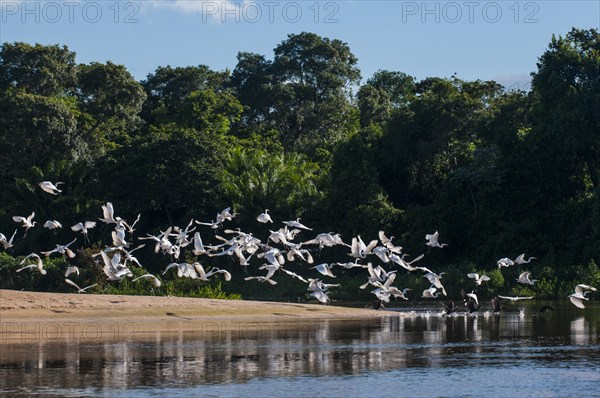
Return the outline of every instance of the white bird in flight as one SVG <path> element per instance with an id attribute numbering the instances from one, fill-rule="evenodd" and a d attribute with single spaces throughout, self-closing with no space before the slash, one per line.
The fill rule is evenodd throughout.
<path id="1" fill-rule="evenodd" d="M 438 231 L 435 231 L 434 234 L 427 234 L 426 233 L 425 238 L 427 241 L 426 245 L 430 247 L 435 247 L 442 248 L 448 245 L 445 243 L 440 244 L 438 241 L 439 235 Z"/>
<path id="2" fill-rule="evenodd" d="M 330 277 L 335 278 L 336 276 L 332 274 L 331 269 L 332 266 L 326 263 L 323 263 L 318 265 L 310 268 L 315 269 L 320 273 L 325 276 L 329 276 Z"/>
<path id="3" fill-rule="evenodd" d="M 534 285 L 538 280 L 533 279 L 532 281 L 530 278 L 531 274 L 532 273 L 527 271 L 520 274 L 518 279 L 516 280 L 518 283 L 530 285 Z"/>
<path id="4" fill-rule="evenodd" d="M 445 297 L 447 294 L 441 282 L 441 279 L 442 275 L 446 274 L 445 272 L 441 272 L 439 275 L 435 273 L 431 272 L 428 272 L 422 276 L 426 278 L 427 278 L 432 285 L 436 287 L 438 291 L 440 291 Z"/>
<path id="5" fill-rule="evenodd" d="M 300 223 L 300 218 L 297 218 L 297 220 L 287 221 L 283 221 L 283 223 L 289 227 L 294 228 L 298 228 L 306 230 L 312 230 L 312 228 L 310 228 Z"/>
<path id="6" fill-rule="evenodd" d="M 43 225 L 44 228 L 51 229 L 55 229 L 62 228 L 62 224 L 58 221 L 56 220 L 47 220 Z"/>
<path id="7" fill-rule="evenodd" d="M 50 181 L 43 181 L 38 184 L 42 190 L 43 190 L 48 193 L 55 195 L 57 195 L 63 191 L 59 189 L 58 190 L 57 185 L 61 184 L 65 184 L 63 182 L 59 182 L 53 183 Z"/>
<path id="8" fill-rule="evenodd" d="M 12 217 L 15 222 L 24 224 L 21 226 L 26 229 L 25 236 L 27 235 L 27 231 L 37 223 L 32 219 L 35 217 L 35 212 L 32 212 L 28 217 L 18 216 L 14 216 Z"/>
<path id="9" fill-rule="evenodd" d="M 526 264 L 533 260 L 538 259 L 535 257 L 530 257 L 529 259 L 525 260 L 525 253 L 523 253 L 517 257 L 513 262 L 518 265 L 525 264 Z"/>
<path id="10" fill-rule="evenodd" d="M 143 279 L 148 278 L 152 279 L 152 281 L 155 287 L 160 287 L 162 283 L 161 282 L 157 277 L 153 275 L 148 273 L 133 279 L 132 278 L 132 282 L 134 282 L 140 279 L 145 278 Z"/>
<path id="11" fill-rule="evenodd" d="M 568 296 L 570 300 L 576 307 L 584 309 L 585 305 L 583 304 L 583 300 L 590 300 L 586 295 L 590 291 L 596 291 L 597 289 L 591 286 L 583 284 L 580 284 L 575 287 L 575 293 Z"/>
<path id="12" fill-rule="evenodd" d="M 75 257 L 75 253 L 71 250 L 69 248 L 70 245 L 74 243 L 77 239 L 77 238 L 65 245 L 59 245 L 57 244 L 55 248 L 51 251 L 41 252 L 43 254 L 47 257 L 51 254 L 55 252 L 61 254 L 66 254 L 69 258 L 73 258 Z"/>
<path id="13" fill-rule="evenodd" d="M 270 222 L 273 223 L 273 221 L 270 215 L 268 214 L 269 210 L 270 209 L 265 209 L 265 211 L 257 216 L 257 221 L 261 223 L 266 223 Z"/>
<path id="14" fill-rule="evenodd" d="M 499 298 L 509 300 L 513 302 L 520 300 L 525 300 L 532 299 L 535 297 L 531 296 L 522 297 L 516 296 L 506 296 L 498 295 Z"/>
<path id="15" fill-rule="evenodd" d="M 506 257 L 498 260 L 497 263 L 499 269 L 503 267 L 509 267 L 514 265 L 515 264 L 514 261 Z"/>
<path id="16" fill-rule="evenodd" d="M 13 247 L 14 246 L 13 243 L 14 238 L 17 232 L 17 230 L 16 229 L 10 239 L 7 239 L 5 235 L 1 233 L 0 234 L 0 245 L 1 243 L 5 250 Z"/>
<path id="17" fill-rule="evenodd" d="M 96 286 L 97 284 L 97 283 L 86 287 L 84 288 L 80 288 L 76 283 L 71 280 L 67 278 L 65 278 L 65 282 L 70 285 L 76 288 L 78 293 L 82 293 L 86 291 L 86 290 Z"/>
<path id="18" fill-rule="evenodd" d="M 66 271 L 64 275 L 65 279 L 69 277 L 69 275 L 74 274 L 80 275 L 80 272 L 78 267 L 76 266 L 69 266 Z"/>
<path id="19" fill-rule="evenodd" d="M 424 298 L 433 298 L 433 299 L 437 298 L 439 294 L 436 287 L 434 286 L 430 286 L 430 288 L 424 290 L 421 297 Z"/>
<path id="20" fill-rule="evenodd" d="M 76 232 L 80 231 L 84 236 L 84 237 L 89 243 L 88 234 L 88 230 L 93 228 L 96 226 L 96 222 L 92 221 L 86 221 L 84 222 L 80 222 L 72 226 L 71 229 Z"/>
<path id="21" fill-rule="evenodd" d="M 486 282 L 490 280 L 490 277 L 486 275 L 480 275 L 477 273 L 469 273 L 466 275 L 470 278 L 474 279 L 474 282 L 479 286 L 483 283 L 481 282 Z"/>
<path id="22" fill-rule="evenodd" d="M 28 255 L 20 262 L 20 265 L 23 265 L 27 260 L 31 258 L 35 258 L 37 261 L 34 265 L 33 263 L 16 270 L 16 272 L 20 272 L 26 269 L 35 268 L 43 275 L 46 275 L 47 271 L 43 268 L 43 264 L 41 259 L 40 256 L 35 253 L 32 253 Z"/>
<path id="23" fill-rule="evenodd" d="M 245 278 L 243 278 L 247 281 L 252 280 L 254 279 L 259 281 L 260 282 L 267 282 L 272 285 L 276 285 L 277 283 L 277 282 L 265 276 L 250 276 Z"/>
<path id="24" fill-rule="evenodd" d="M 354 258 L 361 258 L 363 259 L 367 257 L 367 255 L 371 254 L 373 249 L 377 246 L 378 240 L 372 240 L 367 247 L 359 234 L 357 237 L 353 237 L 351 247 L 351 251 L 349 255 Z"/>

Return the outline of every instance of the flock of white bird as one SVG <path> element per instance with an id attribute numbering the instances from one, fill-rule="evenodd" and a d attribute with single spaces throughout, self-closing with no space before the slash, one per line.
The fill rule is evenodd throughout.
<path id="1" fill-rule="evenodd" d="M 173 269 L 178 277 L 206 280 L 220 273 L 226 281 L 231 280 L 231 274 L 226 270 L 214 267 L 207 271 L 198 260 L 192 263 L 178 262 L 182 254 L 188 247 L 195 256 L 233 256 L 242 267 L 247 267 L 254 256 L 264 263 L 257 268 L 266 274 L 245 277 L 246 281 L 254 280 L 274 285 L 278 283 L 273 278 L 280 272 L 307 284 L 307 293 L 322 303 L 330 302 L 329 291 L 340 284 L 325 283 L 322 277 L 333 279 L 335 267 L 347 269 L 361 268 L 366 270 L 366 282 L 359 288 L 366 289 L 370 286 L 379 306 L 390 301 L 391 296 L 406 300 L 410 288 L 400 289 L 393 286 L 398 270 L 387 271 L 380 265 L 374 266 L 370 259 L 376 258 L 383 263 L 411 272 L 421 272 L 432 285 L 424 290 L 421 297 L 434 299 L 447 294 L 441 280 L 445 272 L 436 273 L 425 267 L 413 265 L 424 257 L 423 253 L 409 261 L 401 246 L 397 246 L 393 241 L 394 237 L 387 237 L 384 231 L 379 231 L 379 239 L 371 240 L 367 245 L 360 236 L 352 237 L 351 245 L 344 243 L 339 233 L 319 233 L 312 239 L 302 242 L 294 242 L 300 233 L 313 230 L 297 220 L 284 221 L 282 228 L 271 230 L 266 243 L 239 229 L 225 229 L 224 223 L 233 219 L 237 215 L 227 208 L 217 214 L 214 220 L 206 223 L 192 219 L 185 227 L 171 226 L 156 235 L 146 235 L 137 239 L 154 241 L 154 252 L 170 256 L 172 262 L 166 266 L 163 276 Z M 134 279 L 130 266 L 143 267 L 133 253 L 146 245 L 142 243 L 131 249 L 136 224 L 140 216 L 131 225 L 116 215 L 112 202 L 102 206 L 102 223 L 115 226 L 111 232 L 112 244 L 94 255 L 103 265 L 103 270 L 109 281 L 150 279 L 156 287 L 161 287 L 161 280 L 154 275 L 147 273 Z M 315 264 L 311 252 L 334 246 L 346 246 L 349 250 L 348 255 L 353 261 Z M 298 260 L 306 263 L 323 276 L 318 278 L 306 278 L 285 268 L 285 263 Z M 41 256 L 32 252 L 21 261 L 22 268 L 15 271 L 36 270 L 42 275 L 46 274 Z M 580 283 L 568 298 L 576 306 L 583 309 L 587 294 L 596 288 Z M 76 242 L 77 237 L 70 242 L 39 253 L 46 257 L 56 254 L 73 258 L 77 255 L 70 247 Z M 475 292 L 467 293 L 463 290 L 462 295 L 468 314 L 476 311 L 482 306 Z M 514 259 L 504 258 L 497 261 L 498 268 L 524 265 L 532 261 L 535 257 L 526 258 L 524 253 Z M 97 226 L 97 221 L 83 221 L 71 226 L 72 231 L 81 233 L 85 242 L 89 243 L 88 232 Z M 80 274 L 77 266 L 69 266 L 65 272 L 65 282 L 81 293 L 93 288 L 96 284 L 82 288 L 68 277 Z M 29 229 L 35 227 L 35 212 L 27 216 L 13 216 L 13 221 L 22 225 L 25 238 Z M 195 230 L 198 225 L 211 227 L 219 244 L 204 244 L 200 232 Z M 439 232 L 425 235 L 425 245 L 431 248 L 444 248 L 448 244 L 439 242 Z M 45 181 L 38 184 L 42 190 L 56 196 L 62 192 L 58 187 L 61 183 Z M 491 302 L 494 313 L 501 310 L 499 299 L 514 301 L 529 299 L 534 297 L 515 297 L 498 295 Z M 474 280 L 475 289 L 491 279 L 487 276 L 469 272 L 468 277 Z M 6 249 L 13 247 L 18 228 L 9 239 L 0 232 L 0 244 Z M 531 272 L 525 271 L 520 274 L 517 282 L 526 285 L 534 285 L 537 280 L 531 278 Z M 257 216 L 257 221 L 264 224 L 274 224 L 268 209 Z M 58 220 L 47 220 L 42 227 L 49 229 L 63 228 Z M 459 308 L 451 302 L 443 303 L 445 315 L 454 312 Z M 221 229 L 226 238 L 218 234 Z M 367 264 L 360 264 L 360 260 L 366 260 Z"/>

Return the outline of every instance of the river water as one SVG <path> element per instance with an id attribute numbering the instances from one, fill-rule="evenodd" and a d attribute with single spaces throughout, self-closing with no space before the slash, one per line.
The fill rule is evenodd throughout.
<path id="1" fill-rule="evenodd" d="M 38 341 L 0 344 L 0 395 L 13 397 L 22 396 L 132 397 L 161 396 L 177 397 L 200 396 L 262 397 L 317 396 L 369 397 L 374 396 L 415 397 L 600 397 L 600 303 L 590 303 L 586 309 L 577 309 L 567 302 L 553 303 L 553 311 L 535 314 L 542 304 L 518 302 L 497 315 L 484 311 L 471 316 L 461 313 L 442 318 L 438 313 L 439 307 L 401 308 L 402 316 L 390 316 L 371 320 L 297 322 L 285 328 L 257 323 L 247 323 L 227 326 L 215 324 L 196 332 L 161 332 L 115 341 Z"/>

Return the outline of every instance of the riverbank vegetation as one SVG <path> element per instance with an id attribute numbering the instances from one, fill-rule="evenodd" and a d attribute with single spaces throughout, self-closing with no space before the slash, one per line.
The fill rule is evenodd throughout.
<path id="1" fill-rule="evenodd" d="M 484 288 L 487 293 L 566 297 L 577 283 L 599 286 L 600 234 L 600 34 L 595 30 L 574 29 L 563 36 L 552 37 L 547 49 L 539 58 L 530 91 L 508 90 L 493 81 L 464 81 L 457 76 L 417 79 L 400 71 L 381 70 L 362 81 L 356 58 L 346 43 L 309 33 L 291 34 L 269 54 L 239 52 L 234 70 L 215 71 L 206 66 L 160 67 L 138 82 L 124 66 L 108 62 L 77 63 L 76 54 L 64 46 L 4 42 L 0 51 L 0 231 L 9 238 L 18 227 L 13 247 L 0 254 L 0 288 L 46 291 L 72 291 L 62 276 L 67 263 L 79 265 L 86 281 L 99 284 L 96 292 L 290 300 L 306 300 L 306 284 L 282 277 L 274 287 L 242 280 L 260 265 L 248 270 L 229 258 L 211 258 L 205 261 L 231 271 L 233 281 L 208 283 L 160 275 L 171 259 L 156 256 L 149 244 L 137 256 L 146 269 L 164 279 L 159 289 L 151 281 L 109 283 L 87 252 L 111 243 L 109 229 L 101 225 L 89 232 L 90 243 L 77 243 L 86 250 L 73 259 L 62 258 L 46 261 L 47 275 L 15 271 L 22 256 L 73 240 L 72 224 L 101 217 L 101 206 L 110 200 L 123 218 L 133 221 L 141 213 L 137 229 L 142 237 L 174 225 L 186 225 L 191 218 L 207 222 L 228 205 L 238 214 L 227 227 L 238 228 L 266 241 L 269 228 L 257 222 L 255 217 L 268 207 L 278 229 L 281 221 L 302 218 L 316 233 L 302 232 L 305 241 L 320 232 L 337 231 L 348 244 L 354 235 L 373 240 L 382 229 L 414 257 L 424 252 L 427 268 L 448 273 L 444 280 L 447 291 L 453 295 L 473 284 L 465 274 L 478 271 L 493 278 Z M 340 287 L 330 295 L 337 300 L 369 300 L 373 295 L 357 287 L 365 282 L 364 270 L 337 270 Z M 540 282 L 533 286 L 517 287 L 518 269 L 498 270 L 496 260 L 505 257 L 513 258 L 524 252 L 538 258 L 526 266 Z M 34 210 L 39 224 L 25 236 L 11 216 L 26 216 Z M 344 251 L 326 248 L 315 254 L 318 262 L 348 261 Z M 402 272 L 401 283 L 418 291 L 430 285 L 423 277 Z M 448 246 L 441 250 L 425 246 L 424 235 L 438 230 Z M 61 195 L 51 196 L 36 185 L 43 180 L 64 182 Z M 46 219 L 60 220 L 65 228 L 52 230 L 40 227 Z M 290 271 L 303 273 L 307 264 L 289 264 Z"/>

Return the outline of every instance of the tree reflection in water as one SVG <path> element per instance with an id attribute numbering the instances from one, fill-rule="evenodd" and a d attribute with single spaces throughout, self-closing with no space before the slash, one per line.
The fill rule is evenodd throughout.
<path id="1" fill-rule="evenodd" d="M 467 316 L 463 314 L 442 317 L 433 312 L 419 312 L 411 316 L 394 316 L 371 320 L 335 321 L 312 321 L 308 324 L 300 323 L 286 330 L 259 323 L 230 325 L 197 332 L 155 333 L 136 340 L 120 342 L 31 342 L 0 345 L 0 393 L 24 393 L 46 389 L 50 392 L 72 390 L 82 392 L 135 388 L 191 387 L 205 384 L 242 383 L 257 378 L 309 376 L 313 377 L 347 375 L 411 368 L 469 367 L 474 361 L 480 366 L 512 366 L 519 361 L 536 364 L 541 361 L 593 361 L 593 351 L 585 347 L 598 344 L 598 311 L 575 312 L 567 308 L 559 308 L 553 315 L 519 317 L 517 310 L 497 314 L 483 313 Z"/>

